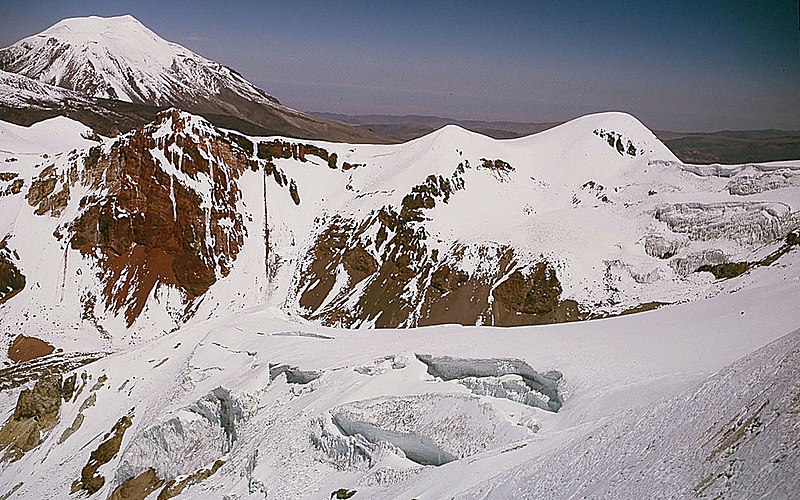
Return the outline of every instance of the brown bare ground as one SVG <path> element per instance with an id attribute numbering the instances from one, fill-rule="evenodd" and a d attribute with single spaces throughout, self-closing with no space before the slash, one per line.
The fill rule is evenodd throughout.
<path id="1" fill-rule="evenodd" d="M 54 350 L 54 346 L 37 338 L 18 335 L 12 342 L 8 350 L 8 355 L 10 359 L 16 363 L 26 362 L 35 359 L 52 354 Z"/>

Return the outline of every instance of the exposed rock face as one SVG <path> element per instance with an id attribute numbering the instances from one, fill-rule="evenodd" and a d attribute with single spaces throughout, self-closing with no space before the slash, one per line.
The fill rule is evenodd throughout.
<path id="1" fill-rule="evenodd" d="M 308 317 L 330 325 L 355 326 L 374 321 L 375 327 L 418 326 L 452 323 L 467 325 L 484 324 L 507 326 L 571 321 L 586 318 L 576 302 L 561 299 L 562 290 L 554 269 L 544 262 L 534 264 L 530 270 L 519 268 L 512 248 L 493 245 L 466 248 L 456 242 L 446 257 L 430 251 L 425 243 L 427 236 L 424 229 L 416 227 L 425 209 L 434 205 L 436 199 L 426 190 L 420 189 L 405 197 L 399 215 L 388 206 L 359 225 L 336 217 L 318 237 L 302 279 L 299 305 L 310 311 Z M 461 262 L 469 257 L 486 263 L 472 275 L 460 269 Z M 449 196 L 451 191 L 438 189 L 437 193 L 440 198 Z M 376 234 L 375 240 L 362 237 L 366 233 Z"/>
<path id="2" fill-rule="evenodd" d="M 54 350 L 54 347 L 46 342 L 36 338 L 22 335 L 18 335 L 12 342 L 8 350 L 8 355 L 11 360 L 18 363 L 28 361 L 51 354 Z"/>
<path id="3" fill-rule="evenodd" d="M 158 478 L 154 469 L 149 467 L 146 471 L 135 477 L 125 481 L 115 488 L 108 500 L 127 500 L 144 499 L 163 485 L 163 481 Z"/>
<path id="4" fill-rule="evenodd" d="M 14 172 L 0 172 L 0 197 L 8 196 L 12 196 L 20 193 L 25 181 L 17 176 L 20 174 Z"/>
<path id="5" fill-rule="evenodd" d="M 0 305 L 7 301 L 24 289 L 26 282 L 25 277 L 16 266 L 15 261 L 20 260 L 17 254 L 9 249 L 7 245 L 7 239 L 3 239 L 0 243 Z"/>
<path id="6" fill-rule="evenodd" d="M 95 493 L 101 489 L 105 483 L 105 478 L 101 475 L 97 474 L 98 469 L 103 465 L 111 461 L 119 451 L 125 431 L 132 425 L 131 418 L 126 415 L 121 418 L 113 427 L 110 432 L 105 435 L 104 440 L 95 450 L 91 452 L 89 460 L 82 470 L 80 479 L 74 481 L 71 489 L 71 493 L 75 493 L 79 491 L 84 491 L 91 495 Z"/>
<path id="7" fill-rule="evenodd" d="M 137 500 L 146 498 L 152 493 L 161 488 L 156 498 L 158 500 L 167 500 L 181 494 L 185 489 L 201 482 L 208 478 L 218 471 L 224 464 L 224 460 L 217 460 L 208 468 L 199 470 L 180 480 L 173 479 L 166 482 L 158 477 L 156 471 L 150 467 L 140 474 L 121 483 L 112 493 L 108 500 Z"/>
<path id="8" fill-rule="evenodd" d="M 494 299 L 492 311 L 496 325 L 509 326 L 528 324 L 555 323 L 580 319 L 578 304 L 573 301 L 560 301 L 562 289 L 554 270 L 544 263 L 536 263 L 531 270 L 525 273 L 518 270 L 514 272 L 504 281 L 495 287 L 493 294 Z"/>
<path id="9" fill-rule="evenodd" d="M 500 159 L 490 160 L 485 158 L 481 158 L 481 164 L 477 167 L 490 170 L 498 181 L 504 182 L 508 180 L 508 174 L 516 170 L 510 164 Z"/>
<path id="10" fill-rule="evenodd" d="M 169 481 L 158 495 L 157 500 L 167 500 L 181 494 L 185 489 L 201 482 L 212 476 L 224 465 L 225 461 L 217 459 L 209 468 L 199 470 L 183 479 L 179 480 L 174 479 Z"/>
<path id="11" fill-rule="evenodd" d="M 183 293 L 187 302 L 201 295 L 220 277 L 227 275 L 244 241 L 244 224 L 236 206 L 241 196 L 236 180 L 250 164 L 247 154 L 221 137 L 207 123 L 175 110 L 170 110 L 160 114 L 157 121 L 122 137 L 107 148 L 92 148 L 84 158 L 82 168 L 75 162 L 60 172 L 46 168 L 29 190 L 28 199 L 38 214 L 60 215 L 69 199 L 70 189 L 78 184 L 90 190 L 80 201 L 78 218 L 63 224 L 57 232 L 69 241 L 70 246 L 97 260 L 103 270 L 104 301 L 107 308 L 124 312 L 128 325 L 133 323 L 145 307 L 148 298 L 159 285 L 172 285 Z"/>
<path id="12" fill-rule="evenodd" d="M 47 375 L 38 380 L 32 389 L 23 389 L 20 394 L 13 414 L 0 430 L 0 446 L 4 451 L 2 460 L 14 461 L 19 459 L 26 453 L 40 444 L 57 423 L 62 400 L 62 377 L 58 375 Z"/>
<path id="13" fill-rule="evenodd" d="M 752 266 L 746 262 L 733 262 L 731 263 L 726 263 L 715 265 L 705 265 L 701 266 L 696 270 L 699 272 L 711 272 L 716 279 L 727 279 L 736 277 L 744 273 Z"/>
<path id="14" fill-rule="evenodd" d="M 426 212 L 465 189 L 464 172 L 471 167 L 468 161 L 462 161 L 451 176 L 430 175 L 420 184 L 413 186 L 397 208 L 388 205 L 358 221 L 335 216 L 325 221 L 308 258 L 303 265 L 298 285 L 298 302 L 310 319 L 321 320 L 324 324 L 349 327 L 370 324 L 376 327 L 419 326 L 450 323 L 467 325 L 484 324 L 507 326 L 568 321 L 585 318 L 574 301 L 561 301 L 561 287 L 554 270 L 542 261 L 528 271 L 518 263 L 511 248 L 490 244 L 466 247 L 455 241 L 446 256 L 427 246 L 428 233 L 425 228 Z M 479 168 L 490 169 L 503 180 L 514 168 L 500 159 L 486 160 Z M 484 262 L 480 269 L 471 275 L 459 269 L 464 258 Z M 505 274 L 521 268 L 503 280 Z"/>
<path id="15" fill-rule="evenodd" d="M 570 300 L 563 301 L 561 297 L 562 290 L 554 269 L 545 262 L 532 262 L 530 268 L 520 265 L 518 258 L 509 246 L 483 245 L 475 247 L 456 245 L 436 270 L 431 274 L 430 286 L 426 288 L 422 296 L 422 305 L 419 310 L 418 321 L 419 326 L 449 323 L 468 325 L 479 324 L 501 326 L 511 326 L 572 321 L 585 318 L 585 314 L 579 311 L 578 304 Z M 471 274 L 459 270 L 464 261 L 482 261 L 482 266 Z"/>
<path id="16" fill-rule="evenodd" d="M 637 155 L 640 152 L 641 148 L 637 148 L 635 144 L 629 140 L 627 140 L 620 134 L 614 131 L 607 131 L 603 129 L 598 129 L 593 131 L 593 133 L 604 140 L 621 155 L 627 155 L 633 157 Z"/>
<path id="17" fill-rule="evenodd" d="M 455 192 L 464 189 L 463 172 L 470 165 L 462 163 L 450 177 L 431 175 L 422 183 L 412 187 L 409 193 L 403 197 L 400 207 L 385 206 L 371 213 L 360 222 L 335 216 L 325 222 L 325 229 L 318 235 L 309 257 L 304 264 L 298 287 L 299 305 L 307 310 L 308 316 L 332 325 L 353 326 L 371 322 L 377 327 L 391 327 L 414 324 L 415 301 L 419 292 L 409 293 L 410 287 L 428 277 L 431 271 L 434 257 L 426 245 L 427 233 L 421 222 L 425 219 L 424 212 L 436 206 L 437 200 L 446 203 Z M 360 290 L 355 307 L 345 305 L 357 284 Z M 339 280 L 346 281 L 334 291 Z"/>

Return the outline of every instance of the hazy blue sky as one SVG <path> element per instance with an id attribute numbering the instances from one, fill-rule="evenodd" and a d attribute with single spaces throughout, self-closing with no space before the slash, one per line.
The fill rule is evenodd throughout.
<path id="1" fill-rule="evenodd" d="M 149 1 L 125 2 L 82 0 L 64 1 L 0 0 L 0 47 L 44 29 L 65 17 L 130 13 L 161 36 L 232 67 L 288 105 L 304 110 L 364 114 L 430 114 L 460 118 L 538 122 L 566 119 L 594 111 L 619 110 L 631 112 L 652 128 L 683 130 L 774 128 L 800 129 L 800 41 L 797 0 L 733 1 L 490 1 L 407 0 L 400 2 L 360 1 Z"/>

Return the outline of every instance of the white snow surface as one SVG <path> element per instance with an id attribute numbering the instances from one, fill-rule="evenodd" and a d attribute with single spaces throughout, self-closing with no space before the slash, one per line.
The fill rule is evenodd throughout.
<path id="1" fill-rule="evenodd" d="M 81 95 L 62 88 L 47 84 L 25 76 L 0 70 L 0 103 L 13 108 L 33 108 L 57 105 L 69 100 L 83 101 Z"/>
<path id="2" fill-rule="evenodd" d="M 582 323 L 508 329 L 449 326 L 375 332 L 330 329 L 276 319 L 269 311 L 247 310 L 186 327 L 141 347 L 124 350 L 77 371 L 89 373 L 88 387 L 102 376 L 109 378 L 95 394 L 96 405 L 84 410 L 84 424 L 61 445 L 56 442 L 90 394 L 87 389 L 61 409 L 60 422 L 44 443 L 17 462 L 2 466 L 0 485 L 4 492 L 23 482 L 11 498 L 62 497 L 96 446 L 118 418 L 133 408 L 133 427 L 127 431 L 120 454 L 102 470 L 108 482 L 99 495 L 108 495 L 118 483 L 153 466 L 161 477 L 183 477 L 221 459 L 226 462 L 214 476 L 184 492 L 180 498 L 326 498 L 338 488 L 356 489 L 361 498 L 534 498 L 542 494 L 553 497 L 628 498 L 632 496 L 689 497 L 707 474 L 731 474 L 714 483 L 708 494 L 724 489 L 733 497 L 797 491 L 797 420 L 767 418 L 737 441 L 707 464 L 703 459 L 724 441 L 719 437 L 730 427 L 748 429 L 750 415 L 768 398 L 772 405 L 764 415 L 796 411 L 800 342 L 796 304 L 800 289 L 797 257 L 790 267 L 779 269 L 759 287 L 642 314 Z M 415 352 L 466 358 L 521 358 L 538 371 L 557 369 L 564 373 L 565 404 L 557 414 L 498 398 L 472 396 L 463 385 L 431 378 Z M 453 450 L 470 450 L 465 458 L 436 466 L 420 466 L 388 441 L 377 447 L 362 437 L 348 438 L 324 420 L 344 406 L 352 416 L 401 435 L 411 430 Z M 270 366 L 285 363 L 322 374 L 309 384 L 289 384 L 282 375 L 271 381 Z M 450 414 L 451 404 L 435 404 L 437 397 L 474 400 L 482 418 Z M 328 445 L 314 440 L 316 425 L 324 425 Z M 229 421 L 236 437 L 229 444 L 221 420 Z M 397 405 L 390 401 L 419 401 L 421 397 L 433 404 Z M 774 480 L 765 491 L 758 474 Z M 464 434 L 451 427 L 464 418 Z M 424 413 L 403 414 L 403 408 Z"/>
<path id="3" fill-rule="evenodd" d="M 33 178 L 51 164 L 60 172 L 96 142 L 82 138 L 83 125 L 55 118 L 29 128 L 0 124 L 0 170 L 16 172 L 26 183 L 21 194 L 0 197 L 0 234 L 17 253 L 27 288 L 0 307 L 0 326 L 6 343 L 24 326 L 26 334 L 45 339 L 68 352 L 114 351 L 111 355 L 74 371 L 88 376 L 87 387 L 62 407 L 57 427 L 18 462 L 0 464 L 0 495 L 13 490 L 9 498 L 63 498 L 113 423 L 132 410 L 132 427 L 126 431 L 120 452 L 98 472 L 107 479 L 97 498 L 106 497 L 122 482 L 153 467 L 161 479 L 181 479 L 223 459 L 223 466 L 206 480 L 185 490 L 179 498 L 327 498 L 339 487 L 357 491 L 355 498 L 623 498 L 638 497 L 681 498 L 701 495 L 790 497 L 797 493 L 800 431 L 797 426 L 800 254 L 795 247 L 773 264 L 720 283 L 708 273 L 680 275 L 668 261 L 647 255 L 645 240 L 658 235 L 651 248 L 676 247 L 680 259 L 719 249 L 731 260 L 756 259 L 776 250 L 783 242 L 743 236 L 791 226 L 800 204 L 800 187 L 791 183 L 741 196 L 726 190 L 730 177 L 689 172 L 637 119 L 619 112 L 588 116 L 527 138 L 497 141 L 451 126 L 406 144 L 386 146 L 312 142 L 361 167 L 348 171 L 330 169 L 316 158 L 274 162 L 299 186 L 300 206 L 261 171 L 246 171 L 239 183 L 247 236 L 230 274 L 211 286 L 186 324 L 169 315 L 181 300 L 174 287 L 158 287 L 133 328 L 98 305 L 93 312 L 108 334 L 81 319 L 81 294 L 100 293 L 93 262 L 52 236 L 59 224 L 76 216 L 87 187 L 75 187 L 68 206 L 59 217 L 36 216 L 24 197 Z M 323 219 L 335 214 L 358 218 L 386 204 L 395 205 L 430 174 L 450 177 L 460 162 L 469 161 L 463 188 L 425 214 L 430 243 L 446 254 L 455 246 L 511 245 L 522 255 L 547 256 L 555 262 L 566 296 L 612 310 L 656 299 L 676 303 L 656 311 L 595 321 L 517 328 L 446 326 L 375 331 L 327 328 L 302 320 L 290 294 L 294 277 Z M 474 359 L 516 358 L 540 373 L 560 370 L 564 405 L 555 413 L 505 398 L 474 394 L 467 385 L 433 378 L 416 354 Z M 614 130 L 642 152 L 633 156 L 621 154 L 593 131 Z M 655 216 L 687 205 L 702 215 L 673 226 Z M 281 364 L 320 376 L 307 383 L 291 383 L 288 374 L 273 372 Z M 504 160 L 515 168 L 506 177 L 478 167 L 482 158 Z M 473 273 L 490 266 L 476 250 L 463 256 L 464 268 Z M 273 257 L 280 264 L 268 272 L 262 235 L 267 220 Z M 57 442 L 80 413 L 84 424 L 61 443 Z M 444 453 L 443 465 L 425 465 L 432 450 Z M 336 414 L 349 415 L 358 425 L 336 426 Z M 212 131 L 204 120 L 192 116 L 191 126 Z M 451 408 L 469 409 L 462 419 L 452 419 Z M 712 230 L 733 227 L 735 238 Z M 102 375 L 108 378 L 96 391 L 89 390 Z M 11 403 L 19 389 L 2 395 Z M 13 414 L 9 402 L 0 418 Z M 440 422 L 461 426 L 457 433 Z M 611 279 L 615 292 L 601 287 Z"/>
<path id="4" fill-rule="evenodd" d="M 276 158 L 275 163 L 297 187 L 301 202 L 297 207 L 287 190 L 261 171 L 246 170 L 237 184 L 242 194 L 238 209 L 245 223 L 244 246 L 235 258 L 229 275 L 218 280 L 192 307 L 196 311 L 188 323 L 203 321 L 227 311 L 261 307 L 283 317 L 298 318 L 304 313 L 297 300 L 297 281 L 316 237 L 332 217 L 344 217 L 359 225 L 386 205 L 398 210 L 405 196 L 432 174 L 450 178 L 460 165 L 470 164 L 460 176 L 464 186 L 426 212 L 419 226 L 427 233 L 426 246 L 439 252 L 439 259 L 473 276 L 492 275 L 505 248 L 514 248 L 518 270 L 544 259 L 554 266 L 563 290 L 562 299 L 575 299 L 596 315 L 613 314 L 646 302 L 680 303 L 755 286 L 774 269 L 760 266 L 732 280 L 716 281 L 710 273 L 693 273 L 699 265 L 758 260 L 781 247 L 785 233 L 799 226 L 800 186 L 783 182 L 747 195 L 731 194 L 725 186 L 750 175 L 745 172 L 731 177 L 705 176 L 686 171 L 668 149 L 634 117 L 623 113 L 602 113 L 581 118 L 539 134 L 515 140 L 496 140 L 452 126 L 401 145 L 356 145 L 276 138 L 319 146 L 337 154 L 340 162 L 362 165 L 350 170 L 332 169 L 314 155 L 306 162 Z M 0 198 L 0 237 L 10 236 L 9 245 L 19 253 L 18 265 L 30 284 L 14 300 L 14 307 L 0 307 L 0 321 L 7 326 L 25 320 L 29 333 L 72 349 L 116 348 L 157 337 L 181 325 L 179 313 L 186 305 L 176 289 L 160 285 L 132 329 L 125 327 L 124 320 L 98 302 L 93 313 L 108 335 L 73 336 L 67 331 L 81 324 L 81 296 L 103 294 L 92 259 L 69 250 L 69 245 L 53 237 L 54 231 L 80 214 L 80 199 L 93 187 L 74 185 L 67 208 L 57 218 L 34 215 L 24 196 L 35 176 L 52 165 L 62 184 L 71 170 L 82 167 L 81 156 L 98 143 L 85 139 L 87 127 L 60 117 L 28 128 L 0 123 L 0 166 L 26 180 L 22 193 Z M 180 183 L 196 192 L 204 207 L 212 203 L 210 178 L 190 179 L 153 149 L 161 167 L 172 179 L 165 189 Z M 356 308 L 359 294 L 373 277 L 347 287 L 347 273 L 339 266 L 337 283 L 322 306 Z M 637 146 L 637 156 L 623 155 L 594 132 L 610 129 Z M 219 134 L 207 121 L 184 113 L 188 133 Z M 507 161 L 514 169 L 500 177 L 480 166 L 483 158 Z M 431 284 L 419 279 L 403 292 L 413 299 Z M 264 246 L 265 220 L 269 228 L 269 255 Z M 374 241 L 374 225 L 362 237 Z M 107 150 L 115 139 L 103 139 L 102 148 Z M 360 326 L 371 327 L 375 318 L 367 318 Z M 782 175 L 790 170 L 779 168 L 771 173 Z M 253 142 L 277 139 L 250 137 Z M 378 258 L 374 245 L 364 244 Z M 168 124 L 153 137 L 168 132 Z"/>
<path id="5" fill-rule="evenodd" d="M 94 145 L 98 143 L 88 138 L 94 136 L 92 129 L 76 121 L 66 117 L 60 116 L 38 122 L 30 126 L 26 127 L 0 121 L 0 148 L 7 158 L 13 156 L 63 153 L 72 150 Z"/>

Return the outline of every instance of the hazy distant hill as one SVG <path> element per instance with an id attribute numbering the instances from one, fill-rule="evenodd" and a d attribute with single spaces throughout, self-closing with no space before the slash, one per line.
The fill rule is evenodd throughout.
<path id="1" fill-rule="evenodd" d="M 689 163 L 741 163 L 786 160 L 800 157 L 800 131 L 771 130 L 696 132 L 655 131 L 656 135 L 683 161 Z M 400 116 L 384 115 L 348 115 L 329 113 L 314 113 L 318 116 L 355 125 L 398 140 L 405 141 L 423 136 L 448 124 L 455 124 L 473 131 L 498 139 L 516 138 L 533 134 L 557 125 L 562 122 L 523 123 L 515 122 L 496 122 L 473 120 L 460 120 L 435 116 L 409 115 Z"/>

